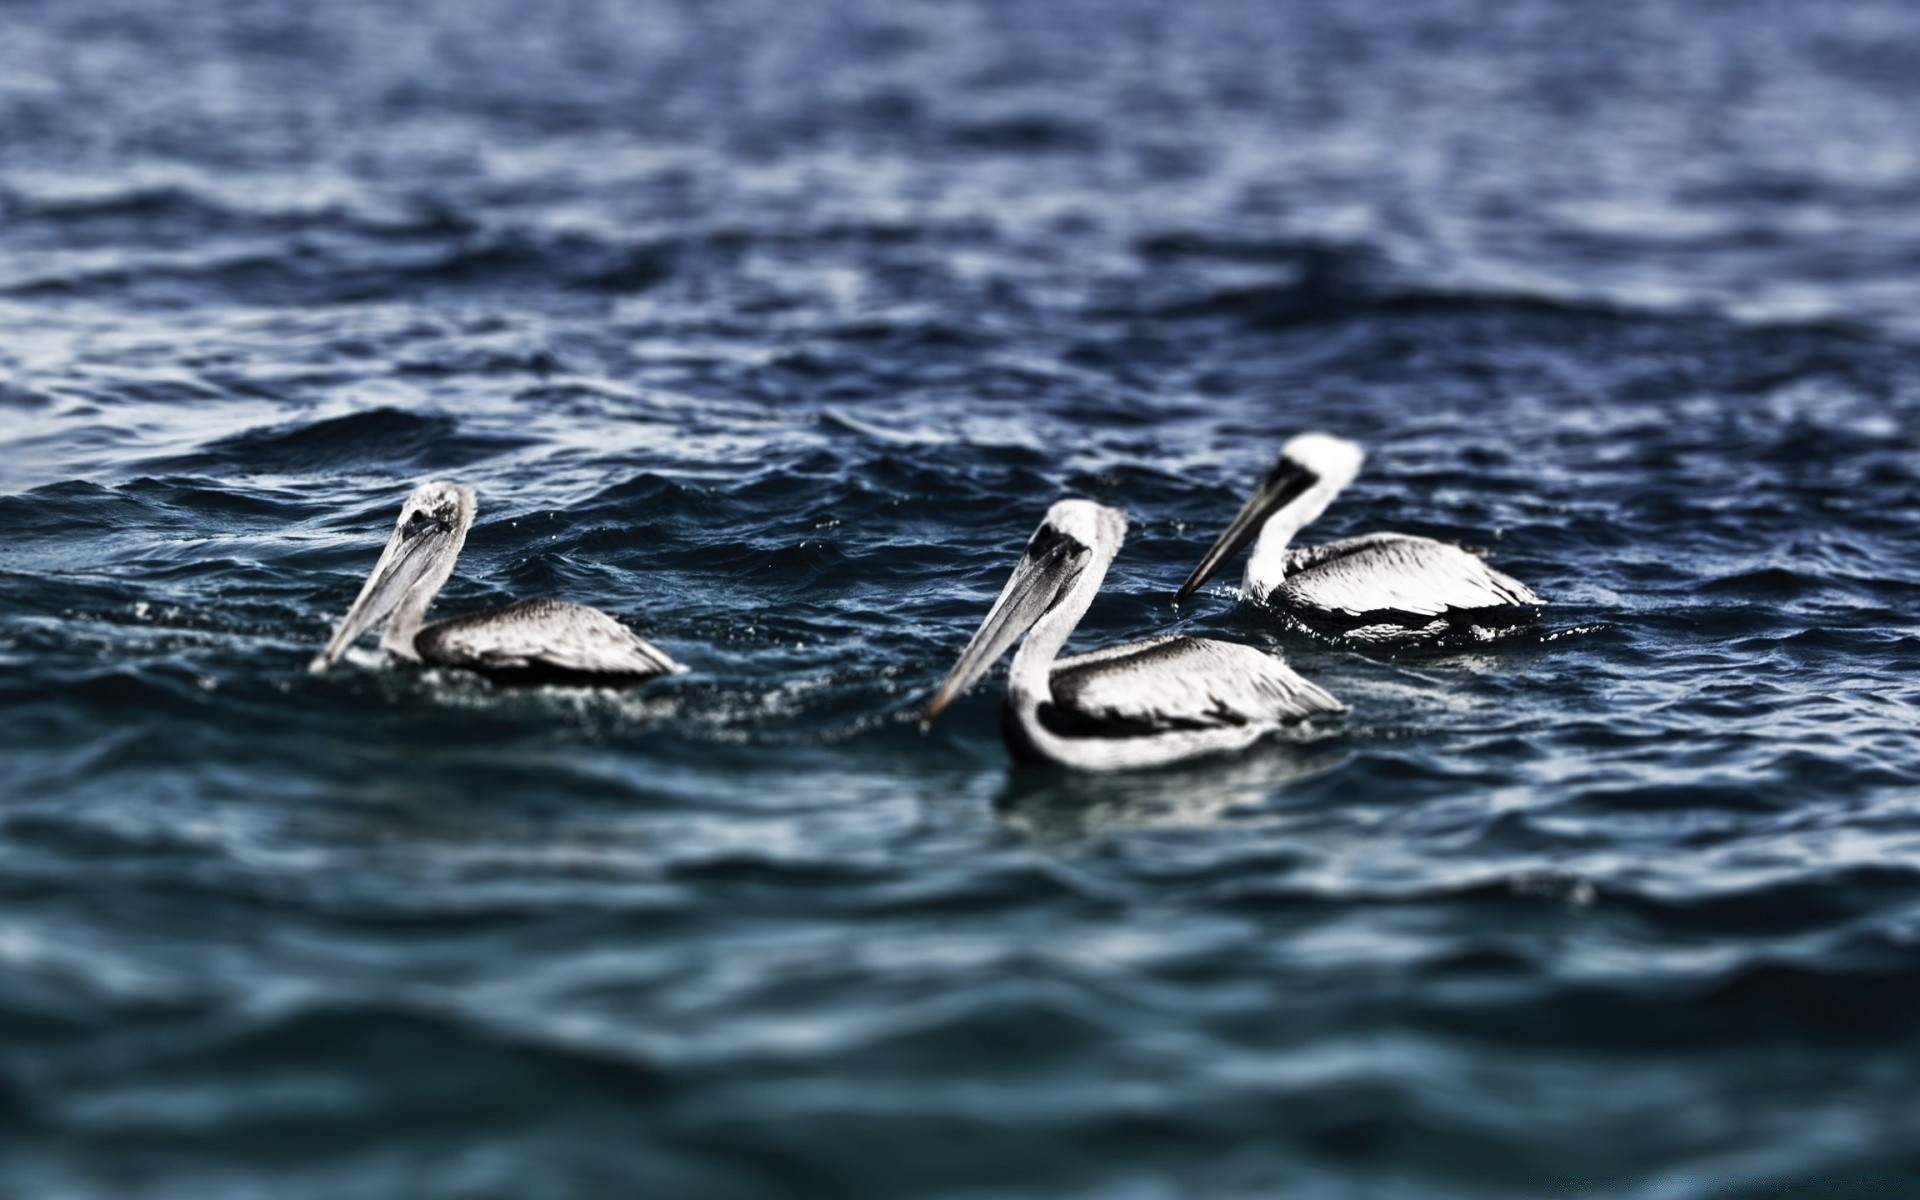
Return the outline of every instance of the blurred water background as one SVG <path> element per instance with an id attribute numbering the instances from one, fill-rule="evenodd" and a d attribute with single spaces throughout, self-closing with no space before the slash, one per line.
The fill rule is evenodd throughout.
<path id="1" fill-rule="evenodd" d="M 510 3 L 505 0 L 6 0 L 0 3 L 0 1195 L 25 1198 L 848 1197 L 1846 1197 L 1920 1190 L 1920 49 L 1920 11 L 1903 4 L 884 0 Z M 1070 493 L 1126 508 L 1133 532 L 1078 644 L 1178 628 L 1269 644 L 1354 707 L 1322 737 L 1178 770 L 1101 781 L 1009 771 L 987 686 L 924 737 L 911 715 L 974 627 L 1046 503 Z M 1316 537 L 1393 528 L 1471 543 L 1555 602 L 1536 637 L 1367 657 L 1236 613 L 1225 583 L 1176 614 L 1166 599 L 1288 433 L 1321 426 L 1364 440 L 1374 457 Z M 470 679 L 384 670 L 370 648 L 322 679 L 301 670 L 361 581 L 410 485 L 437 476 L 476 487 L 481 517 L 440 613 L 546 593 L 608 608 L 694 669 L 635 693 L 498 692 Z"/>

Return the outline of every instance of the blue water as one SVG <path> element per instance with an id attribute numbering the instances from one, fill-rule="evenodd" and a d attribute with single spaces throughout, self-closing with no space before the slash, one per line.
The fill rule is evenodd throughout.
<path id="1" fill-rule="evenodd" d="M 1845 1197 L 1920 1193 L 1920 12 L 1899 4 L 914 2 L 12 1 L 0 10 L 0 1195 L 22 1198 L 1183 1197 Z M 1125 508 L 1132 533 L 1076 645 L 1176 628 L 1268 644 L 1354 709 L 1319 737 L 1178 770 L 1101 780 L 1010 769 L 987 685 L 924 736 L 913 723 L 1049 502 L 1073 493 Z M 1315 537 L 1395 529 L 1471 543 L 1554 602 L 1535 635 L 1482 645 L 1362 655 L 1235 611 L 1232 573 L 1176 614 L 1166 600 L 1288 434 L 1320 426 L 1363 440 L 1373 457 Z M 513 691 L 381 667 L 369 644 L 325 678 L 302 669 L 357 589 L 410 486 L 436 476 L 475 487 L 481 515 L 440 613 L 552 593 L 613 611 L 693 670 L 638 692 Z"/>

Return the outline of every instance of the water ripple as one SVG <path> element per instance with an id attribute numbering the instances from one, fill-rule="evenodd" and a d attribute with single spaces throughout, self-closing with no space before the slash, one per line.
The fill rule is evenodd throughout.
<path id="1" fill-rule="evenodd" d="M 12 10 L 0 58 L 0 1189 L 32 1197 L 1305 1195 L 1691 1197 L 1873 1192 L 1915 1174 L 1913 952 L 1920 935 L 1920 460 L 1911 12 L 1871 0 L 1829 9 L 1380 5 L 870 4 L 570 5 L 563 18 L 496 0 L 292 8 L 93 0 Z M 1107 780 L 1008 769 L 991 681 L 926 734 L 914 722 L 1047 502 L 1070 492 L 1126 508 L 1130 539 L 1081 635 L 1089 643 L 1180 628 L 1270 648 L 1353 705 L 1345 722 L 1232 759 Z M 1363 651 L 1240 605 L 1230 578 L 1176 611 L 1168 596 L 1288 434 L 1315 426 L 1365 440 L 1369 466 L 1312 537 L 1396 529 L 1469 544 L 1552 600 L 1537 628 Z M 408 488 L 434 475 L 474 486 L 480 512 L 442 612 L 553 593 L 610 610 L 693 668 L 643 691 L 499 690 L 457 673 L 393 671 L 367 648 L 321 679 L 302 668 L 363 579 Z"/>

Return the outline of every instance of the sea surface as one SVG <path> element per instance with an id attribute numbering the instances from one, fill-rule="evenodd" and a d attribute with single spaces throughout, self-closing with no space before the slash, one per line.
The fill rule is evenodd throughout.
<path id="1" fill-rule="evenodd" d="M 1014 1 L 6 0 L 0 3 L 0 1196 L 30 1200 L 753 1198 L 1721 1198 L 1920 1196 L 1920 11 L 1906 4 Z M 1012 768 L 997 735 L 997 673 L 925 734 L 915 721 L 1050 502 L 1074 494 L 1125 509 L 1130 539 L 1074 645 L 1180 630 L 1265 645 L 1351 704 L 1349 717 L 1239 757 L 1111 779 Z M 1395 529 L 1471 544 L 1552 601 L 1524 636 L 1385 653 L 1328 643 L 1236 607 L 1237 567 L 1177 611 L 1168 597 L 1289 434 L 1320 427 L 1361 440 L 1372 457 L 1313 538 Z M 438 477 L 476 488 L 481 513 L 439 614 L 549 593 L 606 608 L 692 669 L 632 692 L 518 689 L 384 666 L 370 642 L 320 678 L 303 669 L 371 566 L 410 487 Z"/>

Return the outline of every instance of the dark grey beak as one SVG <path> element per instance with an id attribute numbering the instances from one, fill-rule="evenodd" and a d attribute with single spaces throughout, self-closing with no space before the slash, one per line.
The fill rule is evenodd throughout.
<path id="1" fill-rule="evenodd" d="M 965 692 L 1027 632 L 1057 602 L 1083 570 L 1091 551 L 1076 539 L 1045 527 L 1035 536 L 996 601 L 923 714 L 922 725 L 930 722 L 957 696 Z"/>
<path id="2" fill-rule="evenodd" d="M 1202 586 L 1255 538 L 1269 517 L 1295 500 L 1319 482 L 1319 476 L 1293 460 L 1282 457 L 1267 474 L 1224 531 L 1216 540 L 1175 595 L 1174 602 L 1179 604 Z"/>

